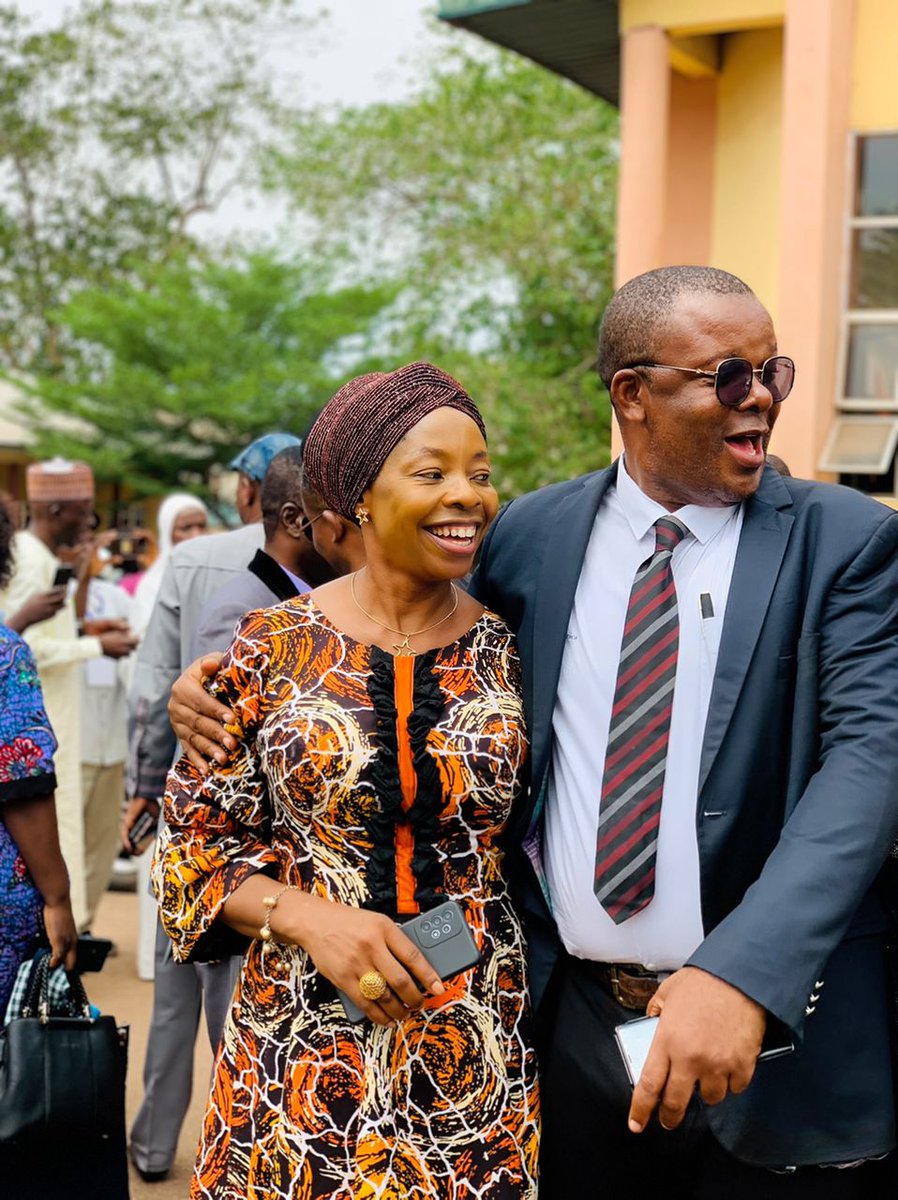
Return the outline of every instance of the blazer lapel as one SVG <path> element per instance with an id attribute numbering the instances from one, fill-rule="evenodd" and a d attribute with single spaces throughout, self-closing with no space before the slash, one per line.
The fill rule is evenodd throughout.
<path id="1" fill-rule="evenodd" d="M 701 794 L 733 715 L 769 605 L 794 520 L 791 514 L 780 511 L 791 506 L 791 496 L 773 469 L 768 467 L 757 493 L 747 503 L 726 609 L 702 750 L 698 790 Z"/>
<path id="2" fill-rule="evenodd" d="M 277 600 L 282 602 L 293 598 L 298 594 L 296 586 L 277 561 L 260 548 L 256 553 L 247 569 L 257 577 L 276 596 Z"/>
<path id="3" fill-rule="evenodd" d="M 584 557 L 598 508 L 606 491 L 616 478 L 617 462 L 606 469 L 586 477 L 581 488 L 568 495 L 560 505 L 553 519 L 542 532 L 547 544 L 537 584 L 533 609 L 531 731 L 533 795 L 539 795 L 548 765 L 551 746 L 551 723 L 568 625 Z"/>

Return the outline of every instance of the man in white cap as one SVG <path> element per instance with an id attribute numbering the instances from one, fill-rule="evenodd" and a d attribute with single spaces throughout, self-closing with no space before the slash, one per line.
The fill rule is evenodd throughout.
<path id="1" fill-rule="evenodd" d="M 56 804 L 61 848 L 69 872 L 73 912 L 80 929 L 86 923 L 84 836 L 80 757 L 80 683 L 82 662 L 105 655 L 116 659 L 129 654 L 136 640 L 116 623 L 100 623 L 79 635 L 74 598 L 70 596 L 53 617 L 29 626 L 24 635 L 36 659 L 47 712 L 59 744 L 56 760 L 57 781 Z M 13 613 L 34 595 L 51 589 L 62 564 L 58 556 L 75 547 L 95 524 L 93 474 L 87 464 L 57 458 L 29 465 L 26 474 L 26 494 L 29 506 L 29 525 L 15 536 L 13 573 L 0 599 L 0 610 Z"/>

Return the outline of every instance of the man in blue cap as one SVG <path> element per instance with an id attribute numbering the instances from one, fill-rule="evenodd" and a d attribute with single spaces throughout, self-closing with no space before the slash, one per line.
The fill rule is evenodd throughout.
<path id="1" fill-rule="evenodd" d="M 301 445 L 300 439 L 288 433 L 271 433 L 258 438 L 234 457 L 229 464 L 231 470 L 238 472 L 238 480 L 235 504 L 242 523 L 247 525 L 262 521 L 261 488 L 272 459 L 287 447 Z"/>
<path id="2" fill-rule="evenodd" d="M 167 707 L 171 686 L 190 660 L 199 616 L 208 600 L 226 583 L 245 572 L 264 542 L 261 499 L 262 485 L 272 459 L 286 447 L 302 445 L 298 437 L 277 431 L 256 439 L 230 462 L 238 474 L 236 505 L 243 527 L 223 534 L 194 539 L 175 546 L 162 579 L 154 609 L 138 653 L 130 699 L 132 728 L 126 785 L 130 800 L 122 827 L 123 845 L 133 850 L 127 835 L 144 812 L 158 816 L 166 776 L 178 747 L 168 719 Z M 194 1043 L 201 1005 L 205 1008 L 206 1022 L 213 1051 L 217 1046 L 239 968 L 239 959 L 215 964 L 183 965 L 173 963 L 170 941 L 158 927 L 154 960 L 154 1004 L 144 1069 L 144 1099 L 131 1131 L 131 1156 L 141 1176 L 148 1181 L 164 1180 L 174 1161 L 179 1133 L 191 1094 Z"/>

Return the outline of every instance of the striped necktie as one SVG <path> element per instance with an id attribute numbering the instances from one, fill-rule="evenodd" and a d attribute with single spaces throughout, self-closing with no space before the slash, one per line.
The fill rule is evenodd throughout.
<path id="1" fill-rule="evenodd" d="M 677 598 L 671 565 L 672 552 L 689 530 L 672 517 L 655 521 L 655 551 L 637 570 L 628 605 L 608 739 L 599 812 L 594 890 L 598 900 L 617 925 L 649 905 L 654 893 L 656 851 L 678 652 L 679 628 Z"/>

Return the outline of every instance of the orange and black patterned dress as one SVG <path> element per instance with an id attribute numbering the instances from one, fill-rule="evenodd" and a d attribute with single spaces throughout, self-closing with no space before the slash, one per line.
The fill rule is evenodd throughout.
<path id="1" fill-rule="evenodd" d="M 243 737 L 230 765 L 201 780 L 187 764 L 172 770 L 166 802 L 167 831 L 154 868 L 163 921 L 180 960 L 217 958 L 233 950 L 236 934 L 217 918 L 225 899 L 251 874 L 261 871 L 340 903 L 396 914 L 426 912 L 444 896 L 460 901 L 482 954 L 477 965 L 447 983 L 447 991 L 392 1028 L 348 1021 L 335 991 L 302 949 L 249 943 L 217 1062 L 190 1196 L 229 1200 L 531 1200 L 535 1197 L 539 1122 L 536 1065 L 531 1039 L 521 930 L 508 895 L 497 841 L 518 791 L 526 750 L 518 659 L 512 635 L 498 618 L 486 612 L 457 643 L 414 658 L 395 658 L 341 633 L 306 596 L 244 618 L 223 664 L 219 693 L 238 715 Z"/>

